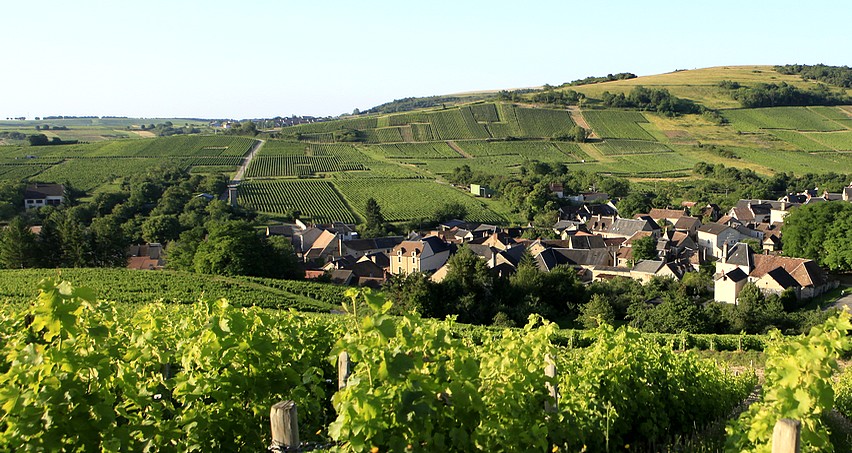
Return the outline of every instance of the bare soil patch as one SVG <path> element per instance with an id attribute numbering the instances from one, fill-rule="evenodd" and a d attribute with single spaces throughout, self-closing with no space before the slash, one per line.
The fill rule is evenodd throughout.
<path id="1" fill-rule="evenodd" d="M 472 156 L 467 153 L 463 150 L 453 141 L 447 141 L 446 143 L 455 151 L 459 154 L 466 158 L 472 158 Z"/>

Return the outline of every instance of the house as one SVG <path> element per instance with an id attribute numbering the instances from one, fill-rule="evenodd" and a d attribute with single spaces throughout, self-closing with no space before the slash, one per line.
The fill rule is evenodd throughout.
<path id="1" fill-rule="evenodd" d="M 696 217 L 688 216 L 683 216 L 674 223 L 674 230 L 679 232 L 683 232 L 692 237 L 695 237 L 697 232 L 698 228 L 702 225 L 701 220 Z"/>
<path id="2" fill-rule="evenodd" d="M 770 255 L 754 254 L 746 244 L 739 243 L 722 259 L 716 262 L 716 300 L 735 303 L 742 285 L 733 285 L 723 276 L 730 276 L 731 272 L 739 271 L 747 274 L 747 281 L 754 283 L 763 293 L 774 294 L 779 294 L 789 289 L 793 290 L 798 298 L 805 299 L 817 296 L 836 286 L 838 282 L 832 282 L 827 279 L 822 271 L 814 261 L 805 259 Z"/>
<path id="3" fill-rule="evenodd" d="M 276 225 L 270 225 L 266 227 L 266 237 L 281 236 L 291 238 L 298 232 L 306 230 L 308 227 L 300 219 L 296 219 L 294 223 L 284 223 Z"/>
<path id="4" fill-rule="evenodd" d="M 549 186 L 550 193 L 560 199 L 564 197 L 564 188 L 562 184 L 560 183 L 551 183 Z"/>
<path id="5" fill-rule="evenodd" d="M 637 219 L 632 219 L 616 218 L 611 221 L 605 218 L 593 218 L 587 223 L 587 227 L 591 232 L 599 234 L 605 238 L 614 237 L 621 237 L 628 238 L 640 231 L 649 231 L 653 233 L 656 238 L 661 229 L 654 221 L 649 218 Z"/>
<path id="6" fill-rule="evenodd" d="M 607 193 L 599 192 L 584 192 L 574 196 L 565 196 L 564 198 L 575 204 L 588 203 L 604 203 L 609 200 L 609 196 Z"/>
<path id="7" fill-rule="evenodd" d="M 534 256 L 541 270 L 547 272 L 560 265 L 565 265 L 577 268 L 583 268 L 590 269 L 601 266 L 613 267 L 614 263 L 612 254 L 606 249 L 601 248 L 595 249 L 579 249 L 557 248 L 549 247 Z"/>
<path id="8" fill-rule="evenodd" d="M 637 280 L 644 284 L 651 280 L 664 266 L 664 262 L 660 260 L 641 260 L 633 266 L 633 267 L 630 271 L 630 278 Z"/>
<path id="9" fill-rule="evenodd" d="M 609 217 L 617 217 L 619 211 L 611 201 L 606 203 L 595 203 L 593 204 L 585 203 L 581 205 L 574 205 L 564 206 L 559 209 L 559 218 L 566 220 L 576 220 L 584 223 L 588 222 L 591 218 L 596 216 Z"/>
<path id="10" fill-rule="evenodd" d="M 725 273 L 716 274 L 714 285 L 714 300 L 732 304 L 737 304 L 737 298 L 744 285 L 748 282 L 748 275 L 738 267 Z"/>
<path id="11" fill-rule="evenodd" d="M 726 225 L 715 223 L 712 223 L 703 225 L 697 229 L 698 246 L 704 249 L 707 254 L 718 258 L 722 258 L 728 247 L 731 247 L 739 241 L 741 236 L 737 230 Z"/>
<path id="12" fill-rule="evenodd" d="M 392 236 L 388 237 L 384 237 L 364 239 L 340 240 L 340 250 L 339 254 L 342 256 L 352 256 L 358 258 L 376 253 L 384 253 L 389 254 L 395 246 L 402 242 L 404 238 L 401 236 Z"/>
<path id="13" fill-rule="evenodd" d="M 652 208 L 648 214 L 654 221 L 659 222 L 660 220 L 664 220 L 670 224 L 674 225 L 680 218 L 687 216 L 686 209 L 668 209 Z"/>
<path id="14" fill-rule="evenodd" d="M 137 270 L 160 270 L 164 268 L 165 264 L 162 252 L 162 245 L 159 243 L 146 243 L 148 244 L 134 245 L 129 246 L 127 250 L 128 260 L 127 268 Z"/>
<path id="15" fill-rule="evenodd" d="M 297 256 L 301 258 L 305 262 L 324 262 L 340 255 L 340 246 L 339 242 L 341 238 L 339 234 L 323 228 L 310 227 L 302 231 L 295 232 L 291 241 L 293 245 Z"/>
<path id="16" fill-rule="evenodd" d="M 852 202 L 852 184 L 851 184 L 847 187 L 843 188 L 842 192 L 841 193 L 841 198 L 843 201 Z"/>
<path id="17" fill-rule="evenodd" d="M 721 214 L 721 209 L 717 204 L 711 203 L 700 209 L 699 215 L 700 215 L 702 219 L 706 219 L 713 222 L 720 218 Z"/>
<path id="18" fill-rule="evenodd" d="M 65 192 L 65 187 L 61 184 L 53 184 L 35 183 L 26 186 L 24 194 L 24 208 L 29 209 L 38 208 L 46 206 L 57 206 L 63 203 Z"/>
<path id="19" fill-rule="evenodd" d="M 435 271 L 446 263 L 450 255 L 451 250 L 451 246 L 436 236 L 429 236 L 419 240 L 413 241 L 404 241 L 393 248 L 389 256 L 390 260 L 389 272 L 394 275 L 407 275 L 414 272 L 428 272 Z"/>

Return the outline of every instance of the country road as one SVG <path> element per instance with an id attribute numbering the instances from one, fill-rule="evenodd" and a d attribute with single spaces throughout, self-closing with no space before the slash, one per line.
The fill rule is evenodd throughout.
<path id="1" fill-rule="evenodd" d="M 248 155 L 243 159 L 242 163 L 239 168 L 231 182 L 232 185 L 237 184 L 242 180 L 247 169 L 250 163 L 255 156 L 257 152 L 261 149 L 266 142 L 263 140 L 258 139 L 254 144 Z"/>

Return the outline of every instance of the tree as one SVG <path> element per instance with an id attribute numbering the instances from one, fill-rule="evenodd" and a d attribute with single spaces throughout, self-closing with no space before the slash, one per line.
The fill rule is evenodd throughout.
<path id="1" fill-rule="evenodd" d="M 127 264 L 127 249 L 129 242 L 125 236 L 121 234 L 120 221 L 116 216 L 108 215 L 109 216 L 100 217 L 93 219 L 91 224 L 92 256 L 94 266 L 103 267 L 125 267 Z"/>
<path id="2" fill-rule="evenodd" d="M 633 241 L 631 246 L 634 263 L 643 260 L 653 260 L 658 258 L 657 249 L 656 250 L 657 240 L 652 236 L 646 236 Z"/>
<path id="3" fill-rule="evenodd" d="M 580 315 L 577 320 L 587 329 L 591 329 L 599 326 L 603 323 L 612 325 L 615 320 L 615 313 L 611 304 L 600 294 L 595 294 L 588 303 L 582 306 Z"/>
<path id="4" fill-rule="evenodd" d="M 375 199 L 371 197 L 367 200 L 365 210 L 366 223 L 365 228 L 361 235 L 364 237 L 380 237 L 385 235 L 387 231 L 385 220 L 381 212 L 381 208 Z"/>
<path id="5" fill-rule="evenodd" d="M 492 291 L 494 287 L 494 278 L 485 262 L 468 247 L 463 246 L 447 261 L 448 271 L 440 286 L 444 296 L 441 301 L 445 304 L 442 311 L 446 314 L 457 313 L 461 322 L 485 324 L 492 320 L 495 314 L 493 308 Z M 455 302 L 455 306 L 448 305 Z"/>
<path id="6" fill-rule="evenodd" d="M 570 132 L 571 139 L 575 142 L 583 143 L 587 141 L 588 135 L 588 131 L 584 128 L 578 125 L 575 125 Z"/>
<path id="7" fill-rule="evenodd" d="M 292 244 L 289 240 L 281 236 L 274 236 L 265 240 L 267 246 L 266 249 L 268 257 L 265 261 L 270 269 L 268 276 L 276 278 L 291 279 L 304 279 L 305 273 L 301 266 Z"/>
<path id="8" fill-rule="evenodd" d="M 822 258 L 822 263 L 830 269 L 834 271 L 848 271 L 852 270 L 852 215 L 838 217 L 828 228 L 826 234 L 826 239 L 823 247 L 825 252 Z"/>
<path id="9" fill-rule="evenodd" d="M 842 237 L 847 237 L 842 230 L 852 215 L 852 203 L 834 202 L 828 202 L 803 205 L 791 210 L 784 220 L 783 251 L 784 255 L 811 259 L 817 261 L 820 265 L 834 266 L 833 269 L 839 270 L 843 269 L 848 270 L 852 268 L 843 267 L 850 246 L 848 241 L 842 241 Z M 839 226 L 831 227 L 837 221 Z M 840 237 L 832 237 L 838 233 Z"/>
<path id="10" fill-rule="evenodd" d="M 181 225 L 176 215 L 158 215 L 147 218 L 141 225 L 143 238 L 146 242 L 165 243 L 177 239 L 181 232 Z"/>
<path id="11" fill-rule="evenodd" d="M 464 219 L 467 215 L 467 209 L 463 204 L 456 202 L 443 203 L 445 204 L 436 209 L 434 216 L 435 220 L 439 222 L 455 219 Z"/>
<path id="12" fill-rule="evenodd" d="M 36 237 L 30 230 L 28 226 L 21 217 L 15 217 L 5 229 L 0 237 L 0 265 L 7 269 L 24 268 L 30 267 L 35 264 L 37 252 L 36 241 Z"/>
<path id="13" fill-rule="evenodd" d="M 194 270 L 198 273 L 236 276 L 237 275 L 262 276 L 269 276 L 270 270 L 264 262 L 263 243 L 250 224 L 244 221 L 229 221 L 218 223 L 211 223 L 207 237 L 198 246 L 193 259 Z"/>

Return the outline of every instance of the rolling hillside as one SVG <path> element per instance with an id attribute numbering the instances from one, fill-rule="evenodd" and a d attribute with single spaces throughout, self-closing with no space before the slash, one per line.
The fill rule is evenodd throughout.
<path id="1" fill-rule="evenodd" d="M 521 92 L 512 102 L 493 99 L 464 102 L 488 95 L 487 91 L 470 96 L 449 96 L 457 101 L 414 111 L 356 116 L 283 128 L 267 141 L 249 167 L 239 200 L 248 207 L 276 216 L 295 211 L 314 221 L 363 221 L 365 200 L 370 197 L 378 199 L 388 220 L 400 223 L 431 218 L 436 210 L 450 202 L 464 205 L 473 221 L 508 223 L 523 221 L 499 199 L 480 198 L 447 184 L 447 176 L 464 165 L 473 171 L 495 175 L 517 174 L 537 163 L 566 167 L 568 171 L 599 172 L 640 181 L 656 180 L 683 181 L 696 178 L 691 169 L 700 162 L 751 169 L 762 174 L 852 172 L 852 106 L 781 107 L 746 109 L 719 82 L 732 81 L 744 86 L 782 82 L 802 88 L 816 85 L 795 75 L 783 75 L 769 66 L 737 66 L 693 70 L 586 85 L 558 87 L 555 92 L 572 90 L 588 96 L 580 106 L 565 107 L 532 102 L 533 94 Z M 195 136 L 148 139 L 102 141 L 89 144 L 35 147 L 0 146 L 0 180 L 67 181 L 87 191 L 107 190 L 115 178 L 154 168 L 165 160 L 196 172 L 233 172 L 251 145 L 251 139 L 216 136 Z M 603 92 L 626 93 L 638 86 L 664 90 L 714 111 L 713 115 L 691 114 L 668 116 L 649 111 L 603 108 L 600 101 Z M 565 140 L 577 123 L 590 129 L 592 139 L 583 144 Z M 4 122 L 0 130 L 12 130 Z"/>

